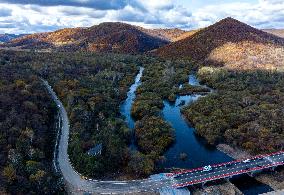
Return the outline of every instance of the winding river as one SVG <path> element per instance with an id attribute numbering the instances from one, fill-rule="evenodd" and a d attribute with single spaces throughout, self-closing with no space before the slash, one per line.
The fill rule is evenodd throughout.
<path id="1" fill-rule="evenodd" d="M 138 75 L 137 73 L 134 84 L 132 84 L 127 94 L 127 99 L 121 104 L 120 109 L 121 114 L 125 117 L 125 120 L 128 126 L 132 131 L 131 134 L 131 138 L 130 149 L 132 150 L 136 150 L 137 148 L 136 144 L 135 143 L 135 135 L 134 130 L 135 122 L 131 115 L 131 108 L 136 96 L 135 93 L 136 89 L 141 85 L 141 79 L 144 68 L 142 67 L 141 66 Z"/>
<path id="2" fill-rule="evenodd" d="M 166 159 L 158 165 L 160 167 L 164 169 L 171 168 L 183 168 L 188 169 L 205 166 L 206 165 L 219 163 L 223 162 L 232 161 L 233 159 L 224 153 L 215 148 L 217 147 L 209 146 L 204 139 L 199 137 L 194 133 L 195 129 L 186 122 L 181 113 L 182 105 L 188 105 L 202 97 L 200 95 L 188 95 L 184 96 L 179 96 L 175 102 L 176 103 L 169 103 L 168 101 L 164 101 L 164 107 L 162 111 L 162 114 L 165 120 L 171 124 L 175 131 L 176 141 L 167 151 L 164 155 Z M 135 83 L 131 86 L 126 99 L 121 105 L 120 110 L 125 119 L 128 126 L 132 131 L 132 137 L 130 147 L 133 150 L 137 150 L 135 143 L 134 127 L 135 123 L 134 119 L 131 116 L 131 108 L 136 96 L 135 97 L 135 92 L 141 83 L 140 81 L 144 68 L 140 67 L 140 70 L 135 79 Z M 273 190 L 268 186 L 256 181 L 255 179 L 245 176 L 243 177 L 237 177 L 230 180 L 246 195 L 263 193 Z M 199 82 L 194 74 L 189 74 L 189 84 L 199 86 Z M 182 154 L 187 156 L 181 160 L 181 154 Z"/>

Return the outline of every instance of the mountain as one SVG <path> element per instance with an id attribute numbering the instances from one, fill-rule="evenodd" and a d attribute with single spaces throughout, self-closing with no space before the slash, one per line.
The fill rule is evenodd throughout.
<path id="1" fill-rule="evenodd" d="M 83 51 L 106 52 L 128 53 L 132 54 L 141 53 L 155 49 L 160 47 L 170 42 L 169 41 L 156 37 L 150 35 L 144 32 L 140 29 L 134 26 L 128 24 L 116 22 L 117 23 L 110 22 L 102 23 L 98 25 L 87 28 L 69 28 L 58 30 L 54 32 L 46 33 L 40 33 L 29 35 L 19 38 L 13 40 L 3 45 L 6 47 L 14 47 L 24 49 L 45 49 L 61 51 Z"/>
<path id="2" fill-rule="evenodd" d="M 139 29 L 149 35 L 154 37 L 162 39 L 167 41 L 172 42 L 176 41 L 177 38 L 181 36 L 188 32 L 177 28 L 169 29 L 148 29 L 140 27 L 136 27 Z"/>
<path id="3" fill-rule="evenodd" d="M 278 36 L 284 38 L 284 29 L 265 29 L 262 31 Z"/>
<path id="4" fill-rule="evenodd" d="M 199 31 L 201 30 L 190 30 L 192 31 L 187 31 L 183 33 L 176 37 L 173 41 L 174 42 L 182 40 L 186 38 L 188 38 L 192 36 Z"/>
<path id="5" fill-rule="evenodd" d="M 18 34 L 20 35 L 12 34 L 0 34 L 0 43 L 4 43 L 12 40 L 13 39 L 20 37 L 25 36 L 24 34 Z"/>
<path id="6" fill-rule="evenodd" d="M 250 26 L 232 18 L 226 18 L 212 25 L 197 32 L 191 36 L 176 42 L 169 44 L 152 52 L 160 57 L 171 58 L 188 58 L 201 65 L 205 64 L 208 65 L 212 65 L 225 66 L 229 68 L 243 69 L 260 68 L 283 68 L 284 54 L 284 39 L 281 38 L 254 28 Z"/>

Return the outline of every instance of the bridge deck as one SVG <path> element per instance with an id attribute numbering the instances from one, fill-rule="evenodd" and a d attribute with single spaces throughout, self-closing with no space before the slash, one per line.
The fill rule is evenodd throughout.
<path id="1" fill-rule="evenodd" d="M 189 170 L 168 174 L 168 176 L 173 177 L 175 183 L 172 187 L 179 188 L 187 186 L 204 183 L 206 182 L 224 178 L 228 178 L 233 176 L 265 169 L 270 168 L 276 167 L 280 165 L 284 165 L 284 151 L 274 153 L 265 155 L 259 155 L 251 158 L 249 162 L 244 162 L 245 159 L 242 159 L 230 162 L 213 165 L 211 165 L 213 169 L 210 171 L 203 171 L 202 167 L 200 168 Z"/>

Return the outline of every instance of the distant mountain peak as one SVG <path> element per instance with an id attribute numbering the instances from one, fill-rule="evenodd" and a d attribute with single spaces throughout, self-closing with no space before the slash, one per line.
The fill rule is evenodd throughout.
<path id="1" fill-rule="evenodd" d="M 3 43 L 8 42 L 12 40 L 20 37 L 25 36 L 25 34 L 15 34 L 3 33 L 5 34 L 0 34 L 0 43 Z"/>

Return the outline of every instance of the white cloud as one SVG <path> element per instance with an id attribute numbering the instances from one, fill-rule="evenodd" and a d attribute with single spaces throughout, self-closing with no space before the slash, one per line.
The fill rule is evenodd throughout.
<path id="1" fill-rule="evenodd" d="M 284 28 L 284 0 L 259 0 L 258 4 L 246 3 L 230 3 L 218 5 L 214 5 L 206 6 L 196 11 L 193 15 L 198 27 L 203 27 L 209 24 L 211 24 L 225 17 L 230 16 L 244 22 L 254 26 L 258 28 Z"/>
<path id="2" fill-rule="evenodd" d="M 25 4 L 24 2 L 31 2 L 31 0 L 24 0 L 19 4 L 11 3 L 11 1 L 6 1 L 0 0 L 0 11 L 5 9 L 5 14 L 0 15 L 0 33 L 8 32 L 11 33 L 30 33 L 44 31 L 51 31 L 60 28 L 70 27 L 91 26 L 102 22 L 117 21 L 121 21 L 146 27 L 156 27 L 160 28 L 169 27 L 173 28 L 175 27 L 187 29 L 205 27 L 223 18 L 230 16 L 259 28 L 284 28 L 284 1 L 280 0 L 259 0 L 259 2 L 254 4 L 241 2 L 226 3 L 217 5 L 208 5 L 195 10 L 192 14 L 189 9 L 177 3 L 177 0 L 152 0 L 148 1 L 142 0 L 123 0 L 120 5 L 118 0 L 109 1 L 107 5 L 97 4 L 104 1 L 100 0 L 96 3 L 92 0 L 80 0 L 74 1 L 52 0 L 48 5 L 36 4 Z M 73 2 L 83 6 L 74 7 Z M 100 5 L 100 7 L 93 7 L 90 5 Z M 12 0 L 12 2 L 19 2 L 21 1 Z"/>

